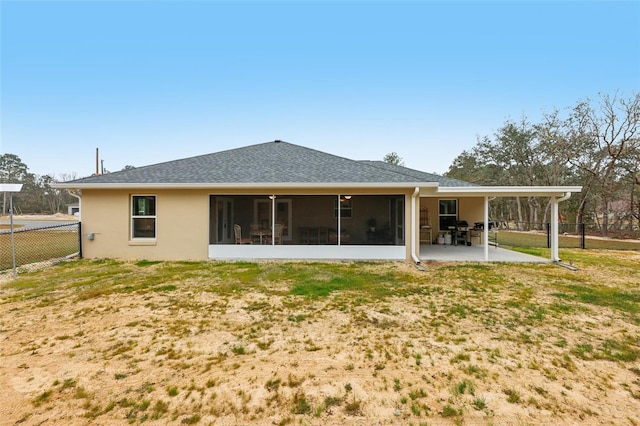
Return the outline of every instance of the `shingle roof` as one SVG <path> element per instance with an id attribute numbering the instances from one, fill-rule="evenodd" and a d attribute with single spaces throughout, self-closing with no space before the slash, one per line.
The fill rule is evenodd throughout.
<path id="1" fill-rule="evenodd" d="M 464 181 L 459 180 L 421 171 L 387 163 L 382 161 L 376 161 L 364 160 L 360 162 L 363 163 L 386 170 L 404 174 L 412 178 L 414 182 L 437 182 L 440 187 L 467 187 L 478 186 L 478 185 Z"/>
<path id="2" fill-rule="evenodd" d="M 450 183 L 451 179 L 397 166 L 386 167 L 386 163 L 352 160 L 282 141 L 275 141 L 172 161 L 80 179 L 64 183 L 92 184 L 193 184 L 310 183 L 395 183 L 438 182 L 442 185 Z M 465 185 L 471 184 L 455 181 Z"/>

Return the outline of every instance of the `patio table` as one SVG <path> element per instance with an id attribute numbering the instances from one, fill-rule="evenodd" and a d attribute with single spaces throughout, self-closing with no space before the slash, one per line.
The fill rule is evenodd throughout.
<path id="1" fill-rule="evenodd" d="M 250 231 L 250 236 L 251 238 L 256 237 L 258 237 L 261 245 L 263 244 L 263 236 L 264 237 L 269 237 L 273 234 L 271 229 L 257 229 L 259 230 L 254 230 Z"/>

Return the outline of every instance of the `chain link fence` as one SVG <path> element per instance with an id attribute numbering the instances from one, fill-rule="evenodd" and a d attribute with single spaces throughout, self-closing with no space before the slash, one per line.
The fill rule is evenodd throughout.
<path id="1" fill-rule="evenodd" d="M 560 222 L 558 226 L 559 239 L 558 237 L 559 248 L 603 249 L 618 250 L 640 250 L 640 240 L 631 238 L 603 238 L 589 226 L 583 223 L 572 223 Z M 519 247 L 550 248 L 550 223 L 514 222 L 498 222 L 497 240 L 499 245 L 509 247 Z"/>
<path id="2" fill-rule="evenodd" d="M 37 227 L 13 228 L 13 243 L 10 229 L 0 229 L 0 274 L 12 273 L 14 253 L 15 251 L 15 265 L 18 271 L 31 271 L 75 255 L 79 255 L 81 250 L 80 245 L 81 224 L 79 222 Z"/>

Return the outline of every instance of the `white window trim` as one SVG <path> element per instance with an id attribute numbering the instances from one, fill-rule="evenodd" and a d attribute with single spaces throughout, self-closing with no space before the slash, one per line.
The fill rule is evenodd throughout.
<path id="1" fill-rule="evenodd" d="M 129 206 L 130 206 L 130 241 L 137 241 L 142 243 L 145 245 L 143 242 L 154 242 L 157 237 L 157 194 L 131 194 Z M 155 203 L 155 210 L 156 214 L 154 215 L 134 216 L 133 212 L 134 208 L 133 203 L 134 197 L 154 197 Z M 146 218 L 150 218 L 154 219 L 154 237 L 134 237 L 134 219 L 144 219 Z"/>
<path id="2" fill-rule="evenodd" d="M 441 218 L 444 217 L 455 217 L 456 222 L 458 220 L 459 210 L 459 200 L 456 198 L 441 198 L 439 199 L 438 200 L 438 232 L 444 232 L 448 231 L 440 228 Z M 440 202 L 442 201 L 455 201 L 455 214 L 444 214 L 440 213 Z"/>

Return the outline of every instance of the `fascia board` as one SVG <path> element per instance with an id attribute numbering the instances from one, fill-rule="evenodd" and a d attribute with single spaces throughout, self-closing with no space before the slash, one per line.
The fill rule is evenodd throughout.
<path id="1" fill-rule="evenodd" d="M 78 183 L 57 183 L 50 185 L 54 188 L 63 189 L 209 189 L 213 188 L 228 189 L 315 189 L 338 188 L 364 188 L 368 189 L 385 188 L 404 188 L 427 187 L 438 187 L 438 182 L 390 182 L 378 183 L 344 182 L 302 183 L 290 182 L 292 183 L 179 183 L 103 183 L 105 184 L 91 183 L 84 184 Z"/>
<path id="2" fill-rule="evenodd" d="M 560 196 L 569 193 L 578 193 L 582 191 L 582 186 L 531 186 L 527 187 L 519 186 L 482 186 L 478 187 L 439 187 L 436 194 L 446 195 L 469 196 L 498 196 L 502 197 L 517 196 Z"/>

